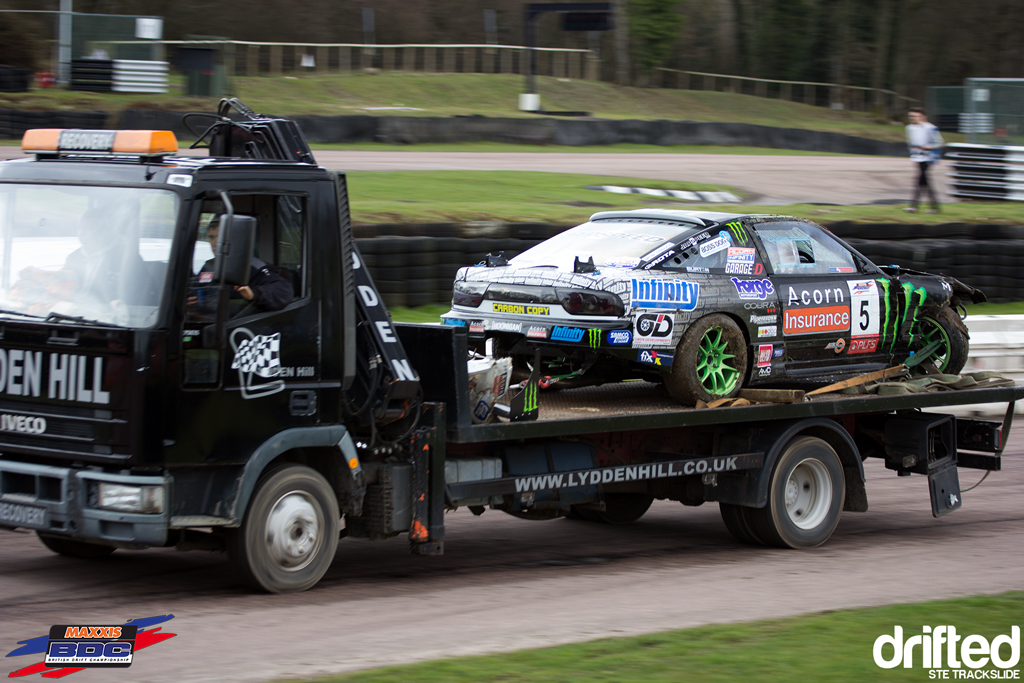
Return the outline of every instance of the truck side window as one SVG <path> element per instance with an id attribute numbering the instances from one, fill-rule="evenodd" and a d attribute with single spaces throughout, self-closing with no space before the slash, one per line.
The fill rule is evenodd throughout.
<path id="1" fill-rule="evenodd" d="M 277 246 L 274 263 L 282 274 L 291 282 L 295 299 L 304 295 L 303 250 L 304 245 L 303 234 L 305 215 L 305 198 L 286 194 L 277 198 Z"/>

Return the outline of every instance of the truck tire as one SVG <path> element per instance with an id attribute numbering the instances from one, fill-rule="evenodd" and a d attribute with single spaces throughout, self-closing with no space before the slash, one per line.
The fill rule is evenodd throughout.
<path id="1" fill-rule="evenodd" d="M 751 508 L 748 516 L 755 536 L 768 545 L 798 549 L 815 547 L 827 541 L 838 524 L 845 498 L 845 484 L 842 464 L 835 450 L 824 440 L 814 437 L 797 437 L 788 444 L 774 466 L 769 485 L 767 506 L 760 508 Z"/>
<path id="2" fill-rule="evenodd" d="M 582 508 L 578 506 L 572 506 L 568 515 L 568 518 L 614 525 L 621 525 L 633 523 L 642 517 L 649 509 L 653 502 L 653 496 L 644 493 L 634 492 L 627 492 L 623 493 L 608 493 L 604 494 L 606 510 L 602 511 L 589 508 Z"/>
<path id="3" fill-rule="evenodd" d="M 732 319 L 723 314 L 713 314 L 700 319 L 691 325 L 678 344 L 670 373 L 665 376 L 665 385 L 672 398 L 685 405 L 694 405 L 698 399 L 707 402 L 734 396 L 742 388 L 747 370 L 747 349 L 744 335 Z"/>
<path id="4" fill-rule="evenodd" d="M 938 353 L 932 360 L 935 367 L 942 374 L 959 374 L 966 363 L 969 349 L 968 333 L 964 324 L 955 311 L 946 305 L 935 316 L 924 316 L 919 319 L 919 330 L 922 346 L 926 346 L 935 341 L 940 341 L 941 345 Z"/>
<path id="5" fill-rule="evenodd" d="M 757 537 L 750 519 L 750 512 L 753 508 L 726 503 L 719 503 L 722 518 L 730 534 L 739 542 L 751 545 L 763 545 L 762 541 Z"/>
<path id="6" fill-rule="evenodd" d="M 67 538 L 60 536 L 37 532 L 38 539 L 50 550 L 60 555 L 88 559 L 96 559 L 108 556 L 115 551 L 115 547 L 85 542 Z"/>
<path id="7" fill-rule="evenodd" d="M 604 494 L 606 511 L 594 511 L 598 520 L 605 524 L 616 525 L 630 524 L 641 518 L 649 509 L 653 502 L 653 496 L 644 493 L 634 492 Z"/>
<path id="8" fill-rule="evenodd" d="M 228 534 L 227 547 L 230 559 L 246 582 L 271 593 L 295 592 L 309 589 L 321 579 L 333 561 L 338 544 L 340 512 L 335 494 L 323 476 L 309 467 L 290 464 L 269 471 L 257 485 L 241 526 Z"/>

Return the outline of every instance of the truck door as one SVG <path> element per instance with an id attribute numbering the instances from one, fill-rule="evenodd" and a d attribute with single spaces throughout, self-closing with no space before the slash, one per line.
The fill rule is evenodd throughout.
<path id="1" fill-rule="evenodd" d="M 868 271 L 869 264 L 861 264 L 848 249 L 816 224 L 792 220 L 759 222 L 754 228 L 766 254 L 782 309 L 781 330 L 784 339 L 787 373 L 797 379 L 802 374 L 826 375 L 833 366 L 837 373 L 865 372 L 885 366 L 879 343 L 881 305 L 877 271 Z"/>
<path id="2" fill-rule="evenodd" d="M 218 200 L 204 200 L 195 220 L 190 280 L 184 304 L 186 312 L 181 332 L 182 364 L 178 437 L 191 442 L 190 450 L 222 461 L 244 458 L 254 447 L 273 434 L 287 428 L 316 424 L 319 420 L 318 397 L 320 374 L 320 315 L 312 289 L 308 233 L 313 205 L 307 193 L 229 193 L 234 216 L 253 216 L 258 222 L 249 285 L 220 289 L 214 279 L 211 235 L 216 235 L 227 208 Z M 219 344 L 212 343 L 221 307 L 226 321 Z"/>

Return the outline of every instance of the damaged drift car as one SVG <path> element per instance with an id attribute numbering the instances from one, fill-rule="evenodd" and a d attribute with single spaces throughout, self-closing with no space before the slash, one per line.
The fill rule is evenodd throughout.
<path id="1" fill-rule="evenodd" d="M 670 210 L 644 209 L 595 213 L 588 222 L 564 232 L 507 261 L 500 255 L 489 255 L 485 263 L 459 270 L 454 285 L 453 304 L 443 322 L 467 327 L 470 343 L 480 347 L 487 338 L 523 372 L 539 357 L 542 375 L 564 387 L 640 378 L 663 383 L 673 398 L 685 404 L 734 396 L 742 387 L 824 384 L 898 364 L 924 349 L 930 365 L 944 373 L 959 373 L 968 355 L 968 332 L 958 312 L 962 301 L 984 302 L 984 294 L 952 278 L 874 264 L 817 223 L 793 217 Z"/>

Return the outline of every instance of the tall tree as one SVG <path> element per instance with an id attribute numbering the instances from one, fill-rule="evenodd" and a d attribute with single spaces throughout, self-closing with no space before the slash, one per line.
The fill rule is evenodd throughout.
<path id="1" fill-rule="evenodd" d="M 636 64 L 641 68 L 645 82 L 657 67 L 663 64 L 679 37 L 680 30 L 684 22 L 684 18 L 678 11 L 679 0 L 630 0 L 628 7 L 629 31 Z"/>

